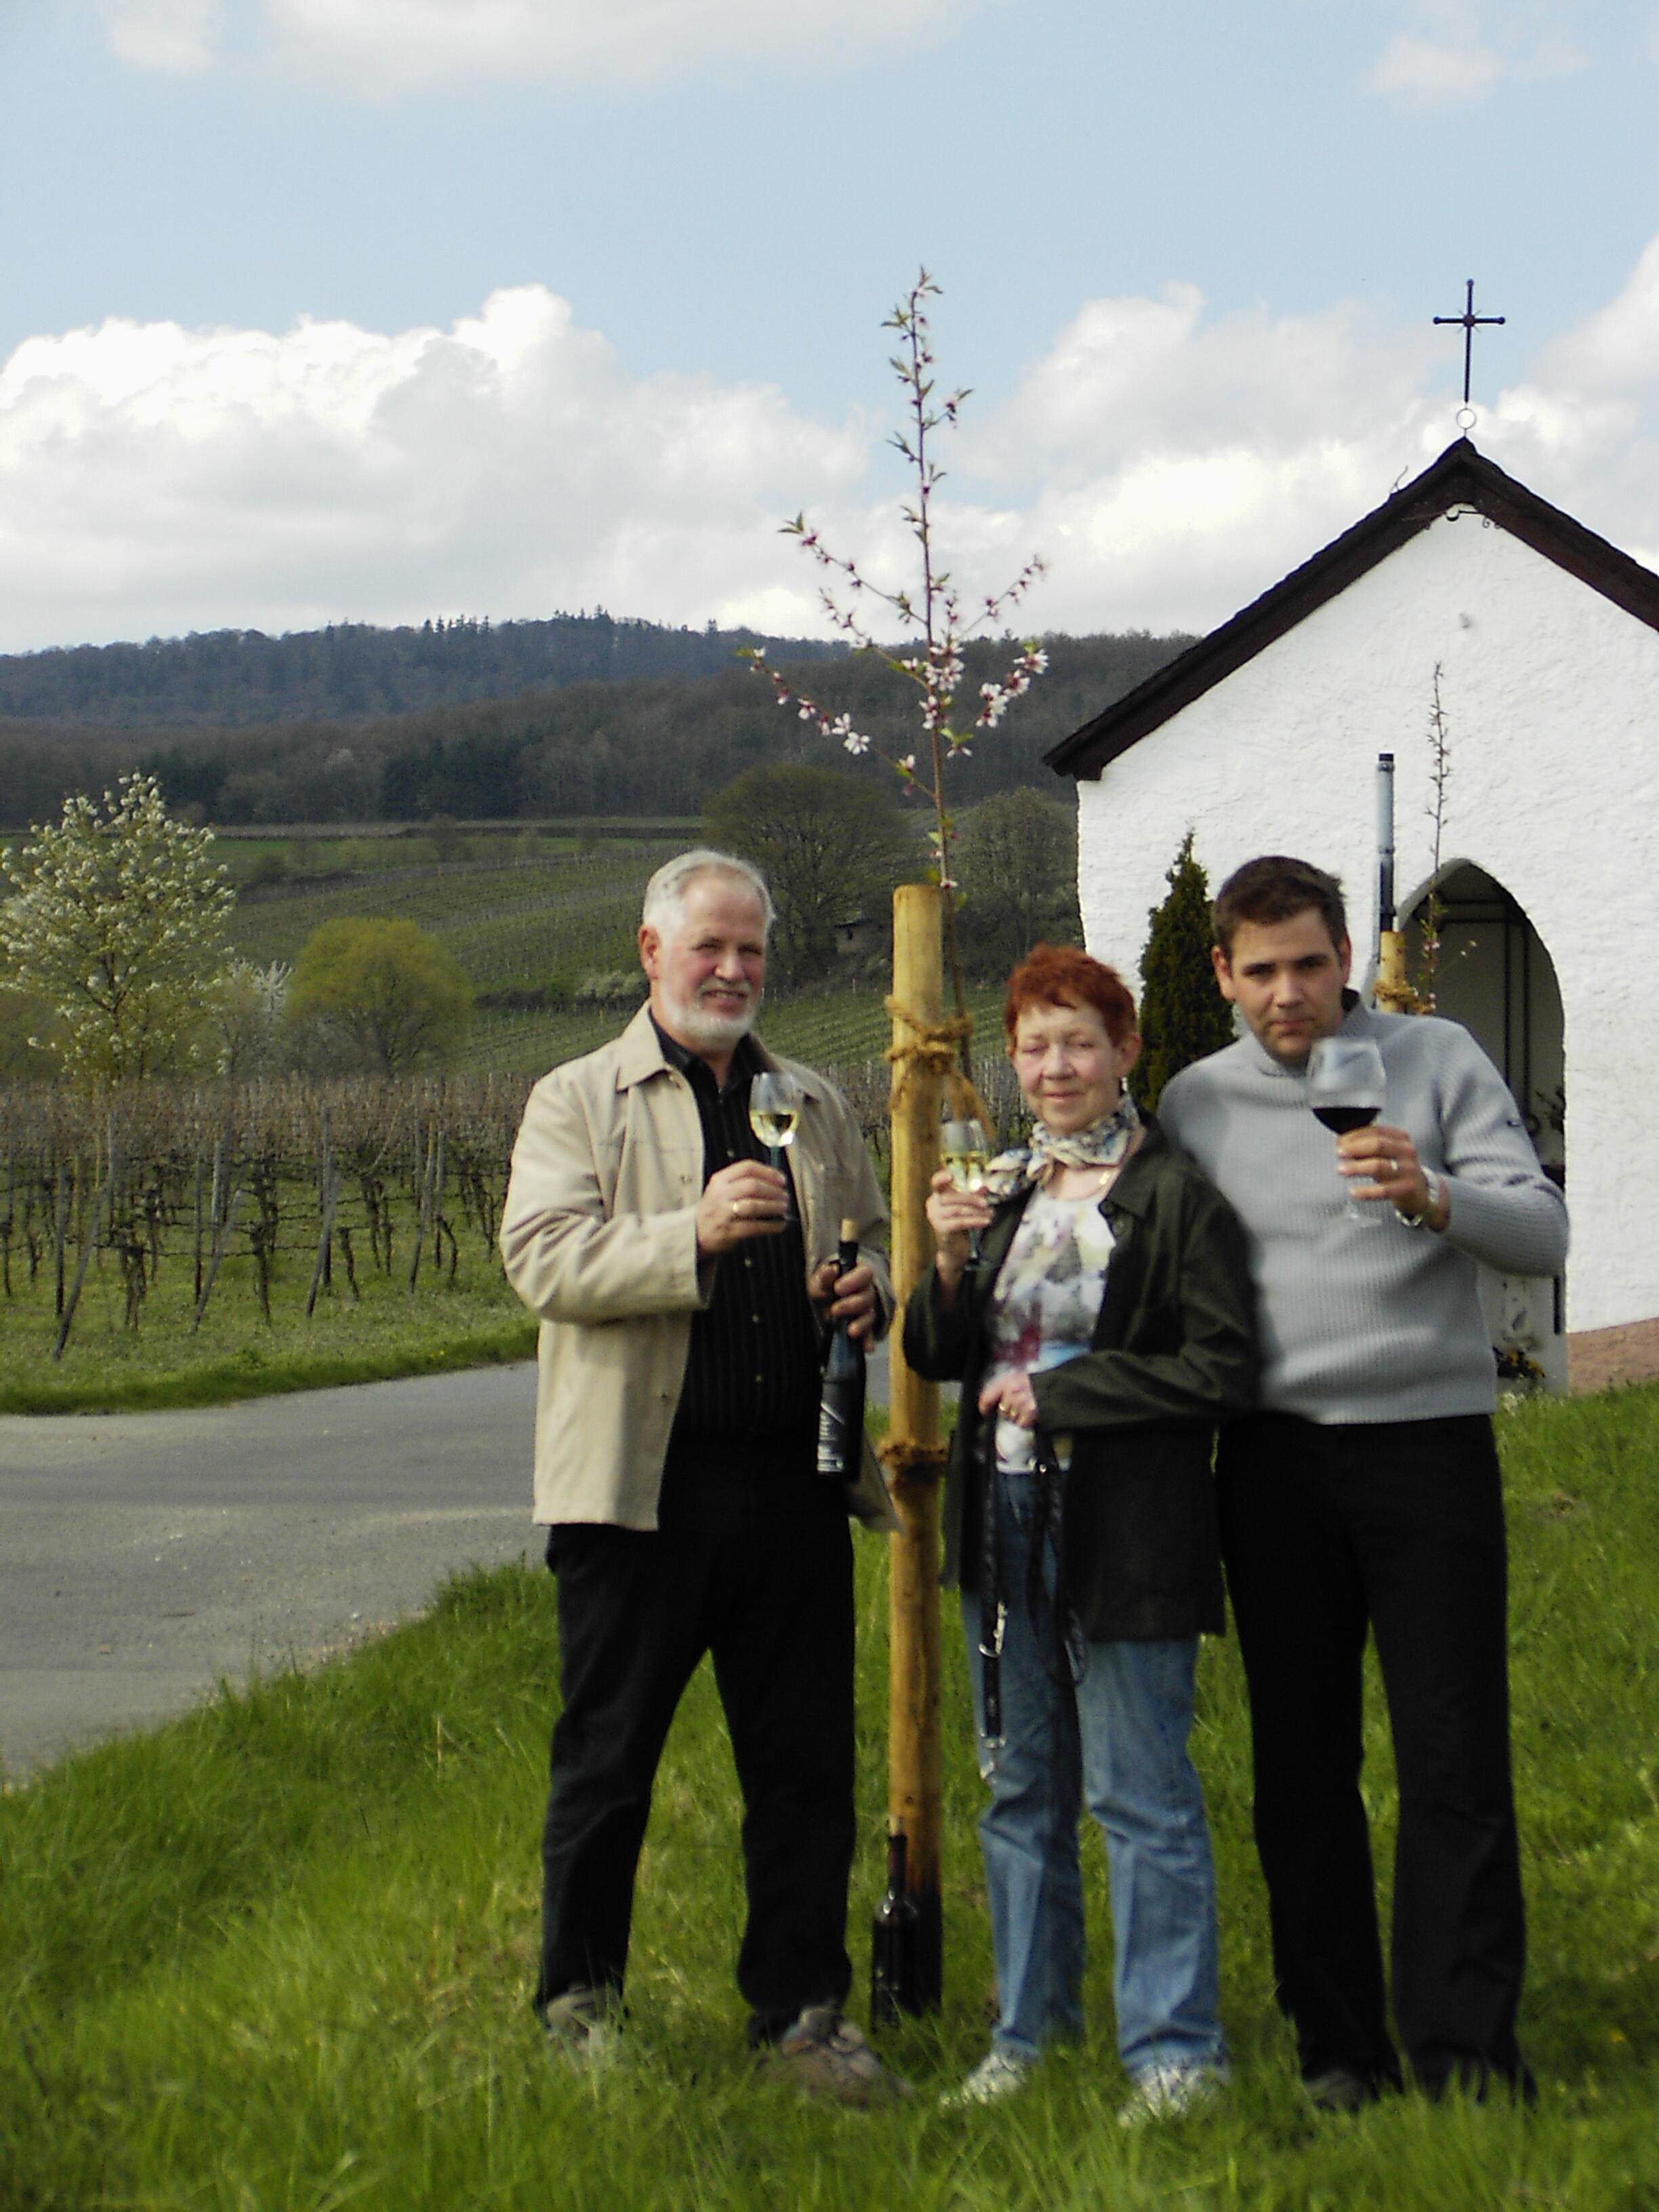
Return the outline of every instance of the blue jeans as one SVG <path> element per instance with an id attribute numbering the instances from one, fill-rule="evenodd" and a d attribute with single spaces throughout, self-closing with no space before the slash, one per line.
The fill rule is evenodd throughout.
<path id="1" fill-rule="evenodd" d="M 1031 1479 L 1014 1474 L 997 1477 L 1006 1625 L 1000 1675 L 1005 1744 L 995 1753 L 984 1736 L 980 1599 L 962 1594 L 982 1763 L 993 1795 L 980 1824 L 1000 2006 L 993 2042 L 1014 2057 L 1032 2059 L 1056 2036 L 1081 2029 L 1085 1937 L 1078 1828 L 1085 1801 L 1106 1837 L 1115 1936 L 1114 1990 L 1120 2055 L 1132 2076 L 1155 2066 L 1224 2067 L 1226 2051 L 1218 2015 L 1218 1952 L 1213 1866 L 1201 1789 L 1186 1749 L 1193 1717 L 1196 1639 L 1091 1642 L 1078 1682 L 1052 1680 L 1032 1625 L 1025 1595 L 1031 1540 Z M 1052 1545 L 1045 1579 L 1053 1589 Z"/>

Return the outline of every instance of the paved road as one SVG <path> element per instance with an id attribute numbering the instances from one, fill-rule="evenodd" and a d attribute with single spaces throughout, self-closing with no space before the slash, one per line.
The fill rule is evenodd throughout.
<path id="1" fill-rule="evenodd" d="M 528 1364 L 253 1401 L 228 1407 L 178 1413 L 55 1418 L 0 1417 L 0 1767 L 14 1773 L 49 1760 L 76 1742 L 172 1717 L 227 1680 L 319 1657 L 426 1605 L 447 1575 L 471 1564 L 539 1557 L 543 1541 L 528 1520 L 535 1372 Z M 872 1396 L 886 1398 L 885 1350 L 872 1361 Z"/>
<path id="2" fill-rule="evenodd" d="M 525 1364 L 252 1401 L 214 1410 L 74 1418 L 0 1418 L 0 1754 L 10 1772 L 50 1759 L 75 1741 L 174 1715 L 226 1679 L 318 1657 L 425 1605 L 447 1575 L 473 1561 L 496 1564 L 540 1552 L 528 1515 L 534 1368 Z"/>

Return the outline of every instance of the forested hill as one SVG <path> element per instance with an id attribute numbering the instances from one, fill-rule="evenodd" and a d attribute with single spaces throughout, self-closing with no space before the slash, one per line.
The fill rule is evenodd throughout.
<path id="1" fill-rule="evenodd" d="M 775 702 L 770 687 L 744 665 L 726 659 L 717 674 L 567 684 L 393 716 L 118 730 L 60 721 L 0 721 L 0 824 L 15 830 L 56 814 L 68 792 L 106 788 L 121 771 L 139 766 L 158 775 L 170 802 L 213 823 L 229 825 L 616 816 L 692 816 L 746 768 L 765 761 L 808 761 L 883 780 L 893 771 L 875 755 L 859 761 Z M 958 805 L 1021 784 L 1059 791 L 1043 752 L 1192 642 L 1187 635 L 1048 636 L 1049 669 L 997 729 L 982 734 L 951 768 L 950 788 Z M 845 654 L 799 668 L 799 680 L 834 714 L 844 713 L 890 757 L 920 750 L 922 743 L 915 688 L 872 655 Z M 961 706 L 969 720 L 980 683 L 1006 674 L 1013 646 L 996 641 L 969 647 Z"/>
<path id="2" fill-rule="evenodd" d="M 749 631 L 673 629 L 641 620 L 616 619 L 600 611 L 499 623 L 465 617 L 389 629 L 351 623 L 272 637 L 258 631 L 224 630 L 170 640 L 58 648 L 0 658 L 0 717 L 149 729 L 198 725 L 242 726 L 289 720 L 343 720 L 399 714 L 582 681 L 705 676 L 729 668 L 739 647 L 763 643 L 772 657 L 796 661 L 846 652 L 841 645 L 762 638 Z"/>

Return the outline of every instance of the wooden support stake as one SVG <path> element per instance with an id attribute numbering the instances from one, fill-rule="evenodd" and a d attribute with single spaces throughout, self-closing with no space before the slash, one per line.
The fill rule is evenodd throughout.
<path id="1" fill-rule="evenodd" d="M 55 1203 L 55 1316 L 61 1321 L 66 1297 L 65 1259 L 70 1204 L 70 1170 L 67 1162 L 60 1158 L 57 1164 Z"/>
<path id="2" fill-rule="evenodd" d="M 306 1306 L 307 1319 L 312 1319 L 319 1294 L 325 1276 L 333 1232 L 337 1190 L 331 1150 L 331 1134 L 329 1107 L 325 1103 L 322 1109 L 321 1146 L 321 1219 L 319 1240 Z"/>
<path id="3" fill-rule="evenodd" d="M 62 1316 L 52 1356 L 55 1362 L 61 1360 L 70 1335 L 88 1268 L 99 1240 L 106 1203 L 112 1198 L 112 1185 L 106 1183 L 99 1191 L 94 1200 L 73 1282 Z"/>
<path id="4" fill-rule="evenodd" d="M 1418 1011 L 1417 995 L 1407 980 L 1406 960 L 1406 941 L 1403 931 L 1386 929 L 1379 933 L 1377 965 L 1373 996 L 1380 1011 L 1396 1012 L 1413 1012 Z"/>
<path id="5" fill-rule="evenodd" d="M 216 1228 L 206 1277 L 193 1316 L 191 1333 L 195 1334 L 198 1330 L 214 1288 L 228 1243 L 233 1231 L 243 1194 L 241 1186 L 239 1182 L 232 1191 L 224 1217 Z"/>
<path id="6" fill-rule="evenodd" d="M 204 1158 L 198 1145 L 194 1157 L 194 1201 L 193 1221 L 194 1272 L 193 1297 L 199 1298 L 203 1282 L 204 1253 Z"/>
<path id="7" fill-rule="evenodd" d="M 407 1287 L 410 1296 L 415 1291 L 423 1252 L 423 1241 L 429 1222 L 439 1141 L 436 1125 L 429 1131 L 423 1165 L 421 1161 L 418 1134 L 416 1141 L 416 1162 L 419 1171 L 417 1212 Z"/>
<path id="8" fill-rule="evenodd" d="M 941 1837 L 939 1538 L 941 1448 L 938 1387 L 916 1376 L 903 1361 L 900 1328 L 896 1326 L 890 1348 L 890 1418 L 884 1457 L 901 1529 L 890 1539 L 890 1832 L 904 1834 L 906 1888 L 919 1917 L 915 1987 L 898 1996 L 907 2010 L 936 2010 L 942 1990 Z M 938 1054 L 911 1058 L 911 1050 L 942 1022 L 941 893 L 935 885 L 903 885 L 894 898 L 894 1066 L 891 1114 L 892 1265 L 899 1309 L 933 1259 L 933 1240 L 924 1212 L 930 1179 L 938 1164 L 941 1070 Z"/>

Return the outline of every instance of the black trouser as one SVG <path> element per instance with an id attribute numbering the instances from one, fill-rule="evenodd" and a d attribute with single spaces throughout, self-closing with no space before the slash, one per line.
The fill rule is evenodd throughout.
<path id="1" fill-rule="evenodd" d="M 538 2004 L 575 1986 L 623 1987 L 636 1869 L 661 1749 L 679 1698 L 704 1652 L 711 1653 L 745 1809 L 741 1833 L 749 1908 L 737 1977 L 760 2034 L 775 2033 L 810 2004 L 842 2002 L 852 1978 L 844 1930 L 854 1836 L 853 1614 L 850 1543 L 842 1491 L 811 1472 L 810 1444 L 800 1453 L 671 1456 L 655 1533 L 580 1523 L 552 1529 L 548 1559 L 557 1577 L 563 1708 L 554 1731 L 544 1855 L 544 1942 Z"/>
<path id="2" fill-rule="evenodd" d="M 1510 1765 L 1506 1636 L 1506 1559 L 1499 1470 L 1489 1419 L 1474 1415 L 1408 1423 L 1324 1426 L 1285 1415 L 1260 1414 L 1224 1426 L 1218 1464 L 1223 1551 L 1251 1700 L 1256 1836 L 1269 1897 L 1279 2001 L 1294 2025 L 1304 2075 L 1340 2065 L 1380 2084 L 1400 2078 L 1388 2031 L 1368 1826 L 1360 1793 L 1362 1659 L 1368 1626 L 1374 1630 L 1392 1727 L 1400 1794 L 1392 1950 L 1394 2014 L 1414 2075 L 1431 2093 L 1459 2081 L 1481 2089 L 1491 2077 L 1528 2087 L 1514 2031 L 1524 1962 L 1524 1919 Z"/>

